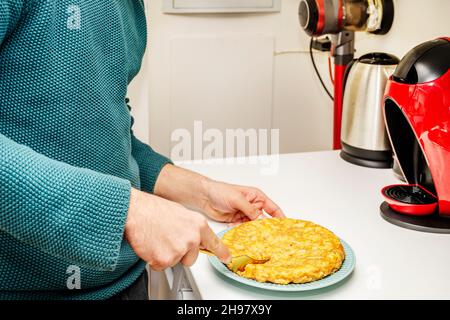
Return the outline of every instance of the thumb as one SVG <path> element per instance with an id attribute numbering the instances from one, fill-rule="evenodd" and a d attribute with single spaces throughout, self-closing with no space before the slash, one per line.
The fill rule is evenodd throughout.
<path id="1" fill-rule="evenodd" d="M 227 264 L 230 263 L 232 258 L 231 253 L 227 246 L 219 239 L 209 227 L 203 229 L 201 235 L 202 239 L 201 246 L 208 250 L 217 256 L 222 262 Z"/>
<path id="2" fill-rule="evenodd" d="M 233 204 L 234 208 L 238 210 L 245 214 L 246 216 L 252 220 L 255 220 L 259 218 L 262 213 L 263 212 L 249 202 L 243 194 L 239 193 L 239 196 L 238 196 Z"/>

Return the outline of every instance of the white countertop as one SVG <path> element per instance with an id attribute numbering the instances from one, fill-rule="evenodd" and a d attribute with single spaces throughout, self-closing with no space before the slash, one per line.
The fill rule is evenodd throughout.
<path id="1" fill-rule="evenodd" d="M 327 289 L 306 293 L 279 293 L 237 285 L 232 281 L 219 276 L 212 267 L 205 256 L 201 255 L 195 265 L 187 270 L 188 276 L 201 298 L 218 300 L 239 299 L 430 299 L 450 299 L 450 235 L 431 234 L 407 230 L 387 223 L 379 216 L 379 207 L 382 201 L 380 191 L 383 186 L 399 182 L 394 176 L 391 170 L 370 169 L 356 166 L 343 161 L 337 152 L 318 152 L 310 153 L 281 155 L 279 161 L 279 172 L 273 175 L 263 175 L 260 171 L 260 166 L 248 164 L 186 164 L 182 166 L 218 180 L 259 187 L 278 203 L 289 217 L 312 221 L 328 228 L 351 245 L 356 255 L 356 269 L 348 280 L 341 284 Z M 212 227 L 217 233 L 227 227 L 222 224 L 211 222 Z"/>

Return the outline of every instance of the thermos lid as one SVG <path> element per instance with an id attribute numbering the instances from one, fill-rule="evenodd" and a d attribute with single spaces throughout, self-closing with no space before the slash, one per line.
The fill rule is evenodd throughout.
<path id="1" fill-rule="evenodd" d="M 373 53 L 369 53 L 362 56 L 358 59 L 358 62 L 366 64 L 379 65 L 397 65 L 400 61 L 397 57 L 391 54 L 379 52 L 375 52 Z"/>

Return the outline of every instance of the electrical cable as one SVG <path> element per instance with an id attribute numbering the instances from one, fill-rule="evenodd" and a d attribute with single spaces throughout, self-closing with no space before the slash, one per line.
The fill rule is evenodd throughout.
<path id="1" fill-rule="evenodd" d="M 334 101 L 334 98 L 329 91 L 324 82 L 320 74 L 316 64 L 315 61 L 313 53 L 313 43 L 314 39 L 311 37 L 310 43 L 309 50 L 310 55 L 312 64 L 319 80 L 323 88 L 331 100 Z"/>
<path id="2" fill-rule="evenodd" d="M 334 85 L 334 77 L 332 69 L 331 57 L 328 57 L 328 68 L 330 79 L 332 84 Z"/>

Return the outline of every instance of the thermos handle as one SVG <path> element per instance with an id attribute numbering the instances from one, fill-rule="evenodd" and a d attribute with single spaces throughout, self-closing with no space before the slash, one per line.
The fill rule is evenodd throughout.
<path id="1" fill-rule="evenodd" d="M 345 92 L 346 85 L 351 68 L 353 67 L 355 63 L 358 59 L 353 59 L 347 66 L 344 74 L 343 83 L 343 87 L 342 91 L 344 96 Z"/>

